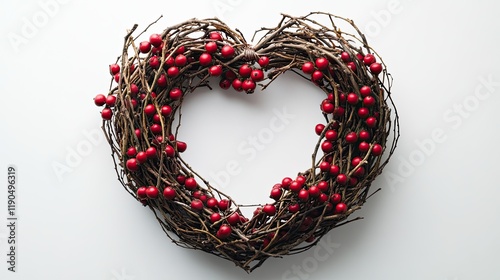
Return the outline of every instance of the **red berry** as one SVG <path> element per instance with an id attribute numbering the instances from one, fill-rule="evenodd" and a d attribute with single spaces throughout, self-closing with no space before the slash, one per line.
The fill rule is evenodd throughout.
<path id="1" fill-rule="evenodd" d="M 142 134 L 140 129 L 135 129 L 134 133 L 135 133 L 136 136 L 139 140 L 141 138 Z"/>
<path id="2" fill-rule="evenodd" d="M 343 107 L 338 107 L 334 109 L 333 115 L 336 117 L 342 117 L 345 113 L 345 108 Z"/>
<path id="3" fill-rule="evenodd" d="M 238 79 L 234 79 L 232 82 L 232 86 L 235 90 L 240 91 L 242 91 L 242 86 L 243 82 L 242 81 Z"/>
<path id="4" fill-rule="evenodd" d="M 133 97 L 137 96 L 137 95 L 139 92 L 139 87 L 135 84 L 130 84 L 130 95 Z"/>
<path id="5" fill-rule="evenodd" d="M 175 155 L 175 150 L 171 145 L 167 145 L 165 148 L 165 152 L 168 158 L 169 157 L 174 157 Z"/>
<path id="6" fill-rule="evenodd" d="M 224 45 L 221 49 L 221 53 L 222 57 L 226 58 L 230 58 L 230 57 L 234 56 L 235 52 L 234 48 L 232 46 L 228 45 Z"/>
<path id="7" fill-rule="evenodd" d="M 358 147 L 359 151 L 362 152 L 366 152 L 368 151 L 370 146 L 369 143 L 363 141 L 363 142 L 360 143 Z"/>
<path id="8" fill-rule="evenodd" d="M 208 198 L 206 203 L 207 207 L 212 208 L 210 209 L 214 209 L 218 207 L 218 202 L 216 198 L 212 197 L 211 197 L 209 198 Z"/>
<path id="9" fill-rule="evenodd" d="M 149 60 L 149 62 L 148 60 L 150 66 L 154 69 L 158 69 L 160 65 L 160 59 L 155 55 L 156 56 L 152 56 Z"/>
<path id="10" fill-rule="evenodd" d="M 203 194 L 202 191 L 198 190 L 193 192 L 192 191 L 192 195 L 194 198 L 198 198 L 199 199 L 202 195 Z"/>
<path id="11" fill-rule="evenodd" d="M 155 186 L 151 186 L 147 188 L 146 193 L 147 197 L 151 199 L 153 199 L 157 198 L 159 194 L 159 190 Z"/>
<path id="12" fill-rule="evenodd" d="M 158 77 L 157 81 L 157 85 L 161 87 L 165 87 L 167 84 L 167 80 L 165 75 L 163 74 L 162 74 Z M 167 73 L 168 75 L 168 70 Z"/>
<path id="13" fill-rule="evenodd" d="M 181 141 L 177 141 L 176 144 L 177 151 L 181 153 L 185 151 L 186 151 L 187 147 L 187 144 L 186 143 Z"/>
<path id="14" fill-rule="evenodd" d="M 138 191 L 136 192 L 138 197 L 141 198 L 146 198 L 147 196 L 147 188 L 145 187 L 140 187 L 136 190 Z"/>
<path id="15" fill-rule="evenodd" d="M 176 181 L 180 184 L 184 184 L 186 179 L 187 178 L 183 175 L 179 175 L 176 177 Z"/>
<path id="16" fill-rule="evenodd" d="M 306 240 L 305 238 L 305 242 L 310 243 L 312 243 L 315 239 L 316 238 L 314 234 L 311 234 Z"/>
<path id="17" fill-rule="evenodd" d="M 171 56 L 167 58 L 165 62 L 165 64 L 167 67 L 171 67 L 175 65 L 175 59 Z"/>
<path id="18" fill-rule="evenodd" d="M 334 194 L 332 194 L 330 198 L 330 200 L 333 204 L 337 204 L 341 201 L 341 197 L 342 198 L 340 194 L 336 193 Z"/>
<path id="19" fill-rule="evenodd" d="M 140 152 L 138 152 L 136 158 L 139 163 L 143 163 L 147 161 L 148 157 L 146 153 L 147 152 L 142 151 Z"/>
<path id="20" fill-rule="evenodd" d="M 179 47 L 178 48 L 175 52 L 175 54 L 183 54 L 185 51 L 186 50 L 184 45 Z"/>
<path id="21" fill-rule="evenodd" d="M 379 144 L 374 144 L 372 148 L 372 153 L 374 156 L 378 156 L 382 154 L 383 150 L 382 146 Z"/>
<path id="22" fill-rule="evenodd" d="M 329 200 L 329 196 L 327 194 L 323 193 L 321 193 L 318 198 L 318 200 L 322 203 L 324 203 L 328 201 Z"/>
<path id="23" fill-rule="evenodd" d="M 315 60 L 316 67 L 320 70 L 324 70 L 328 68 L 329 62 L 325 57 L 320 57 Z"/>
<path id="24" fill-rule="evenodd" d="M 190 178 L 186 178 L 184 185 L 185 185 L 186 189 L 191 190 L 192 190 L 196 189 L 197 185 L 197 183 L 195 179 L 196 178 L 191 177 Z"/>
<path id="25" fill-rule="evenodd" d="M 319 189 L 320 190 L 324 192 L 326 192 L 329 188 L 329 183 L 326 181 L 322 181 L 318 182 L 317 186 Z"/>
<path id="26" fill-rule="evenodd" d="M 238 71 L 241 77 L 247 78 L 251 76 L 252 70 L 251 66 L 247 64 L 244 64 L 240 66 Z"/>
<path id="27" fill-rule="evenodd" d="M 108 108 L 104 108 L 101 112 L 101 117 L 105 120 L 109 120 L 111 119 L 113 114 L 112 110 Z"/>
<path id="28" fill-rule="evenodd" d="M 342 52 L 341 54 L 341 58 L 345 63 L 346 61 L 346 63 L 351 61 L 351 57 L 350 57 L 349 53 L 345 52 Z"/>
<path id="29" fill-rule="evenodd" d="M 156 109 L 154 105 L 153 104 L 149 104 L 145 106 L 144 113 L 149 116 L 151 116 L 155 114 L 156 113 Z"/>
<path id="30" fill-rule="evenodd" d="M 351 164 L 354 168 L 355 167 L 360 163 L 361 163 L 362 159 L 361 157 L 355 157 L 351 160 Z"/>
<path id="31" fill-rule="evenodd" d="M 222 66 L 220 65 L 213 65 L 215 66 L 211 66 L 208 71 L 211 76 L 220 76 L 222 74 L 223 70 Z"/>
<path id="32" fill-rule="evenodd" d="M 370 140 L 371 136 L 369 132 L 365 130 L 361 130 L 359 133 L 359 139 L 362 141 L 366 141 Z"/>
<path id="33" fill-rule="evenodd" d="M 328 141 L 325 141 L 321 144 L 321 148 L 324 153 L 329 153 L 333 151 L 333 145 L 332 143 Z"/>
<path id="34" fill-rule="evenodd" d="M 360 94 L 364 97 L 365 97 L 371 94 L 371 88 L 368 86 L 362 86 L 360 89 Z"/>
<path id="35" fill-rule="evenodd" d="M 213 53 L 217 51 L 218 47 L 216 42 L 212 41 L 211 42 L 207 42 L 205 45 L 205 50 L 209 53 Z"/>
<path id="36" fill-rule="evenodd" d="M 374 63 L 370 65 L 370 71 L 375 75 L 377 75 L 381 73 L 382 71 L 382 65 L 379 63 Z"/>
<path id="37" fill-rule="evenodd" d="M 364 59 L 364 55 L 360 53 L 357 53 L 356 56 L 357 59 L 362 61 Z"/>
<path id="38" fill-rule="evenodd" d="M 335 109 L 335 107 L 332 103 L 326 102 L 325 102 L 321 104 L 321 109 L 324 113 L 329 114 L 333 113 Z"/>
<path id="39" fill-rule="evenodd" d="M 153 158 L 157 157 L 157 151 L 155 147 L 149 147 L 146 151 L 147 157 L 149 158 Z"/>
<path id="40" fill-rule="evenodd" d="M 219 239 L 224 239 L 228 238 L 231 234 L 232 230 L 230 226 L 226 224 L 222 224 L 216 234 Z"/>
<path id="41" fill-rule="evenodd" d="M 375 56 L 371 54 L 366 54 L 368 55 L 365 55 L 363 59 L 363 63 L 368 66 L 375 62 L 376 62 L 376 60 Z"/>
<path id="42" fill-rule="evenodd" d="M 299 192 L 303 185 L 296 181 L 292 181 L 289 187 L 289 190 L 293 192 Z"/>
<path id="43" fill-rule="evenodd" d="M 312 74 L 314 72 L 315 68 L 313 63 L 311 62 L 305 62 L 302 66 L 301 68 L 304 73 L 307 74 Z"/>
<path id="44" fill-rule="evenodd" d="M 336 182 L 341 185 L 343 185 L 347 184 L 347 180 L 348 180 L 347 176 L 344 174 L 338 174 L 336 178 Z"/>
<path id="45" fill-rule="evenodd" d="M 348 61 L 347 66 L 351 71 L 355 72 L 357 69 L 357 67 L 355 63 L 353 62 L 349 62 Z"/>
<path id="46" fill-rule="evenodd" d="M 366 119 L 369 115 L 370 114 L 369 109 L 365 107 L 362 107 L 358 109 L 357 115 L 362 119 Z"/>
<path id="47" fill-rule="evenodd" d="M 173 88 L 169 93 L 169 97 L 172 99 L 177 100 L 181 98 L 182 97 L 182 93 L 181 89 L 177 88 Z"/>
<path id="48" fill-rule="evenodd" d="M 279 200 L 281 198 L 282 192 L 281 188 L 274 188 L 271 190 L 270 197 L 271 198 L 275 200 Z"/>
<path id="49" fill-rule="evenodd" d="M 102 94 L 99 94 L 95 96 L 93 100 L 94 100 L 95 105 L 100 106 L 104 106 L 102 105 L 106 104 L 106 96 Z"/>
<path id="50" fill-rule="evenodd" d="M 309 191 L 305 189 L 301 189 L 298 194 L 298 198 L 303 201 L 307 201 L 309 198 Z"/>
<path id="51" fill-rule="evenodd" d="M 139 49 L 141 53 L 148 53 L 150 51 L 151 47 L 151 46 L 150 42 L 146 41 L 144 41 L 139 44 Z"/>
<path id="52" fill-rule="evenodd" d="M 187 58 L 186 56 L 182 54 L 178 54 L 175 58 L 174 62 L 176 66 L 180 67 L 185 66 L 187 62 Z"/>
<path id="53" fill-rule="evenodd" d="M 376 126 L 377 122 L 376 118 L 374 117 L 370 117 L 368 118 L 367 118 L 365 122 L 366 122 L 366 124 L 368 127 L 373 128 Z"/>
<path id="54" fill-rule="evenodd" d="M 253 69 L 251 73 L 251 79 L 256 82 L 262 81 L 264 78 L 264 72 L 262 70 L 258 69 Z"/>
<path id="55" fill-rule="evenodd" d="M 304 185 L 306 181 L 306 177 L 301 175 L 299 175 L 298 177 L 297 175 L 296 181 L 302 186 Z"/>
<path id="56" fill-rule="evenodd" d="M 222 79 L 219 83 L 219 85 L 221 88 L 226 90 L 230 88 L 231 86 L 231 81 L 227 79 Z"/>
<path id="57" fill-rule="evenodd" d="M 325 127 L 325 125 L 321 124 L 317 124 L 315 127 L 315 131 L 317 135 L 321 135 L 321 134 L 323 131 Z"/>
<path id="58" fill-rule="evenodd" d="M 180 72 L 178 67 L 174 66 L 167 68 L 167 74 L 168 76 L 173 78 L 178 76 Z M 166 83 L 165 84 L 166 86 Z"/>
<path id="59" fill-rule="evenodd" d="M 281 185 L 283 189 L 288 189 L 289 187 L 293 181 L 290 177 L 286 177 L 282 180 Z"/>
<path id="60" fill-rule="evenodd" d="M 120 73 L 118 73 L 114 75 L 114 78 L 115 82 L 119 83 L 117 82 L 119 82 L 121 77 Z"/>
<path id="61" fill-rule="evenodd" d="M 259 215 L 262 211 L 262 207 L 258 207 L 254 210 L 253 215 L 254 216 L 255 216 Z"/>
<path id="62" fill-rule="evenodd" d="M 209 38 L 213 40 L 222 41 L 222 37 L 221 33 L 216 31 L 212 31 L 211 33 L 210 31 Z"/>
<path id="63" fill-rule="evenodd" d="M 358 138 L 358 137 L 356 133 L 357 132 L 351 132 L 346 135 L 345 139 L 347 143 L 353 143 L 357 142 Z"/>
<path id="64" fill-rule="evenodd" d="M 211 224 L 212 223 L 214 223 L 220 220 L 221 219 L 221 215 L 220 214 L 216 212 L 217 213 L 212 213 L 210 217 Z"/>
<path id="65" fill-rule="evenodd" d="M 289 212 L 294 213 L 298 212 L 300 209 L 300 205 L 297 203 L 289 205 L 288 210 Z"/>
<path id="66" fill-rule="evenodd" d="M 167 200 L 171 200 L 175 198 L 176 194 L 176 190 L 173 188 L 169 186 L 168 186 L 164 189 L 163 194 L 163 195 Z"/>
<path id="67" fill-rule="evenodd" d="M 262 209 L 262 213 L 263 211 L 266 215 L 271 216 L 275 215 L 276 213 L 276 207 L 274 205 L 270 204 L 266 204 Z"/>
<path id="68" fill-rule="evenodd" d="M 134 99 L 132 99 L 131 98 L 130 103 L 134 109 L 136 109 L 138 105 L 138 102 Z"/>
<path id="69" fill-rule="evenodd" d="M 331 165 L 330 171 L 329 172 L 331 176 L 336 176 L 338 175 L 340 171 L 340 167 L 337 165 Z"/>
<path id="70" fill-rule="evenodd" d="M 235 225 L 239 223 L 241 221 L 240 216 L 237 212 L 235 212 L 233 213 L 226 218 L 227 222 L 231 225 Z"/>
<path id="71" fill-rule="evenodd" d="M 156 123 L 154 125 L 153 123 L 150 127 L 151 132 L 155 135 L 158 135 L 162 133 L 162 129 L 161 125 L 160 125 Z"/>
<path id="72" fill-rule="evenodd" d="M 361 167 L 358 168 L 354 171 L 353 176 L 358 177 L 362 177 L 365 173 L 365 168 L 361 166 Z M 355 185 L 357 182 L 358 181 L 354 182 L 349 181 L 350 185 Z M 352 177 L 351 179 L 353 179 Z"/>
<path id="73" fill-rule="evenodd" d="M 212 61 L 212 56 L 208 53 L 204 53 L 200 55 L 199 60 L 200 65 L 205 66 L 209 66 Z"/>
<path id="74" fill-rule="evenodd" d="M 260 66 L 260 67 L 264 68 L 268 65 L 270 61 L 269 57 L 265 56 L 260 56 L 262 57 L 259 57 L 258 63 Z"/>
<path id="75" fill-rule="evenodd" d="M 308 190 L 310 196 L 315 197 L 319 196 L 321 192 L 321 191 L 317 185 L 312 185 L 314 186 L 311 186 Z M 299 194 L 300 196 L 300 193 Z"/>
<path id="76" fill-rule="evenodd" d="M 341 202 L 342 203 L 338 203 L 335 207 L 335 212 L 333 213 L 338 214 L 342 214 L 346 212 L 347 211 L 347 207 L 346 204 Z"/>
<path id="77" fill-rule="evenodd" d="M 166 117 L 170 115 L 172 112 L 172 110 L 171 106 L 167 105 L 163 105 L 165 106 L 162 106 L 160 112 L 161 110 L 161 115 Z"/>
<path id="78" fill-rule="evenodd" d="M 203 208 L 203 202 L 199 199 L 194 199 L 192 200 L 190 205 L 192 210 L 197 211 L 201 211 Z"/>
<path id="79" fill-rule="evenodd" d="M 249 93 L 253 92 L 255 90 L 256 86 L 255 82 L 254 81 L 250 79 L 245 79 L 247 80 L 243 81 L 241 88 L 245 91 Z"/>
<path id="80" fill-rule="evenodd" d="M 371 106 L 375 105 L 376 100 L 375 99 L 373 96 L 367 96 L 365 97 L 364 97 L 363 101 L 363 105 L 367 107 L 371 107 Z"/>
<path id="81" fill-rule="evenodd" d="M 227 199 L 221 199 L 218 204 L 219 209 L 223 211 L 224 211 L 230 208 L 231 204 L 231 201 Z"/>
<path id="82" fill-rule="evenodd" d="M 312 74 L 311 77 L 312 81 L 316 82 L 322 79 L 323 77 L 323 73 L 320 71 L 319 70 L 315 70 Z"/>
<path id="83" fill-rule="evenodd" d="M 357 95 L 354 93 L 349 93 L 347 96 L 347 102 L 352 105 L 353 105 L 357 104 L 358 100 L 359 100 Z"/>
<path id="84" fill-rule="evenodd" d="M 114 76 L 114 75 L 119 73 L 120 71 L 120 66 L 117 64 L 113 64 L 109 65 L 109 68 L 110 74 Z"/>
<path id="85" fill-rule="evenodd" d="M 229 71 L 224 72 L 224 74 L 225 78 L 231 81 L 232 81 L 237 78 L 237 76 L 235 72 L 229 70 Z"/>
<path id="86" fill-rule="evenodd" d="M 338 134 L 336 130 L 327 130 L 325 134 L 325 138 L 329 141 L 333 141 L 337 140 L 338 136 Z"/>
<path id="87" fill-rule="evenodd" d="M 126 153 L 127 155 L 127 156 L 131 157 L 135 156 L 137 152 L 136 148 L 132 146 L 133 147 L 129 147 Z"/>
<path id="88" fill-rule="evenodd" d="M 328 172 L 330 170 L 330 166 L 331 166 L 329 162 L 325 161 L 322 161 L 319 166 L 320 170 L 323 172 Z"/>
<path id="89" fill-rule="evenodd" d="M 149 42 L 155 47 L 159 47 L 163 41 L 162 40 L 161 35 L 157 34 L 151 34 L 149 38 Z"/>

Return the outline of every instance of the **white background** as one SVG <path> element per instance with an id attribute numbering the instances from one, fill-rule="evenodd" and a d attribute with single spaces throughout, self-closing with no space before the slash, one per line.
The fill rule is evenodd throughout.
<path id="1" fill-rule="evenodd" d="M 191 1 L 21 1 L 5 0 L 0 5 L 0 48 L 2 55 L 0 74 L 1 109 L 0 114 L 0 219 L 0 279 L 79 279 L 127 280 L 166 279 L 398 279 L 457 280 L 500 279 L 500 237 L 498 163 L 499 156 L 498 107 L 500 101 L 499 4 L 492 1 L 418 1 L 391 0 L 369 1 L 250 1 L 223 0 Z M 393 95 L 401 116 L 402 136 L 396 154 L 374 186 L 384 188 L 356 214 L 366 219 L 336 229 L 326 236 L 322 249 L 270 260 L 250 275 L 228 262 L 203 253 L 181 249 L 170 243 L 151 213 L 128 195 L 116 180 L 108 147 L 101 136 L 99 108 L 93 105 L 92 98 L 99 93 L 107 93 L 109 82 L 108 66 L 119 55 L 125 30 L 137 22 L 142 28 L 162 14 L 164 18 L 149 31 L 154 32 L 193 17 L 203 18 L 217 16 L 244 33 L 249 41 L 255 28 L 276 26 L 282 12 L 299 16 L 318 9 L 354 19 L 383 58 L 394 77 Z M 313 128 L 321 119 L 318 108 L 323 96 L 307 83 L 289 76 L 280 79 L 267 90 L 250 96 L 220 91 L 203 91 L 185 102 L 182 136 L 189 145 L 184 157 L 202 174 L 222 174 L 228 161 L 236 161 L 242 173 L 231 177 L 225 190 L 242 203 L 266 203 L 270 186 L 285 176 L 293 176 L 307 166 L 315 139 Z M 18 168 L 18 244 L 16 273 L 7 272 L 7 170 L 11 163 Z M 268 126 L 274 116 L 273 109 L 284 109 L 293 116 L 283 131 L 275 132 L 271 141 L 251 159 L 236 149 Z M 68 172 L 58 174 L 53 167 L 64 165 Z M 433 133 L 440 133 L 440 138 L 432 140 Z"/>

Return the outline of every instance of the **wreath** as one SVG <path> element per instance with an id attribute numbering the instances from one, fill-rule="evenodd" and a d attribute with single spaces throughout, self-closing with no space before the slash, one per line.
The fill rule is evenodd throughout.
<path id="1" fill-rule="evenodd" d="M 231 261 L 249 273 L 260 266 L 266 259 L 304 251 L 312 247 L 330 230 L 360 218 L 348 219 L 351 214 L 360 208 L 375 191 L 370 191 L 371 183 L 382 171 L 395 149 L 399 135 L 398 115 L 391 98 L 391 78 L 382 59 L 372 48 L 352 20 L 326 13 L 316 12 L 301 17 L 283 16 L 277 27 L 258 30 L 254 35 L 263 33 L 261 39 L 252 47 L 238 30 L 234 30 L 218 19 L 192 19 L 170 27 L 158 34 L 151 34 L 148 41 L 139 39 L 156 21 L 135 37 L 136 25 L 126 33 L 122 54 L 115 64 L 110 65 L 111 85 L 107 95 L 99 94 L 94 99 L 95 105 L 102 106 L 103 130 L 111 149 L 114 166 L 120 182 L 133 197 L 152 210 L 165 233 L 177 245 L 206 252 Z M 177 138 L 180 122 L 182 101 L 201 87 L 211 88 L 218 81 L 219 88 L 251 94 L 259 87 L 262 91 L 281 75 L 290 70 L 314 85 L 326 95 L 319 107 L 325 121 L 313 128 L 319 139 L 312 149 L 311 167 L 291 177 L 279 178 L 270 191 L 270 199 L 255 209 L 252 217 L 245 217 L 241 211 L 244 207 L 199 174 L 181 157 L 188 144 Z M 328 25 L 321 24 L 315 17 L 327 19 Z"/>

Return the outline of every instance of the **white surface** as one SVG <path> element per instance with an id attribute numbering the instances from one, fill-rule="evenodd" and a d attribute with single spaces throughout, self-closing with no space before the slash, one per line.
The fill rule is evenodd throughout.
<path id="1" fill-rule="evenodd" d="M 3 54 L 0 72 L 0 90 L 2 94 L 0 164 L 2 171 L 11 163 L 18 167 L 18 273 L 7 272 L 7 227 L 0 226 L 0 279 L 101 279 L 105 280 L 188 279 L 380 279 L 435 280 L 500 279 L 500 238 L 498 164 L 500 134 L 497 129 L 500 86 L 500 72 L 498 3 L 455 1 L 299 1 L 294 2 L 217 0 L 205 1 L 60 1 L 48 11 L 40 5 L 49 1 L 7 1 L 0 4 L 0 48 Z M 121 187 L 115 177 L 109 150 L 101 136 L 99 109 L 92 104 L 93 95 L 107 91 L 109 80 L 107 67 L 119 54 L 125 30 L 137 22 L 142 28 L 162 14 L 164 18 L 150 30 L 155 31 L 190 18 L 218 16 L 250 38 L 256 28 L 278 24 L 280 11 L 299 16 L 315 10 L 327 11 L 354 19 L 387 63 L 394 78 L 393 94 L 401 116 L 402 135 L 396 155 L 373 187 L 384 187 L 358 214 L 366 219 L 337 229 L 326 236 L 322 247 L 297 255 L 270 260 L 249 276 L 228 262 L 206 254 L 179 248 L 169 242 L 150 212 L 132 199 Z M 241 174 L 232 176 L 226 190 L 241 202 L 265 202 L 271 185 L 285 176 L 293 176 L 309 162 L 310 147 L 314 144 L 313 128 L 321 116 L 315 113 L 322 96 L 302 81 L 283 77 L 261 94 L 238 96 L 217 92 L 202 92 L 186 104 L 183 125 L 191 130 L 180 132 L 189 145 L 186 156 L 190 163 L 203 174 L 221 171 L 230 159 L 240 163 Z M 238 145 L 268 126 L 274 108 L 281 110 L 285 106 L 294 117 L 283 131 L 275 133 L 272 140 L 254 159 L 237 152 Z M 1 172 L 0 217 L 6 217 L 6 171 Z M 66 165 L 72 170 L 58 179 L 53 169 L 54 162 Z M 26 38 L 17 48 L 8 40 L 13 33 Z M 40 24 L 30 33 L 22 34 L 24 25 L 35 20 Z M 89 150 L 79 160 L 72 157 L 71 152 L 81 148 Z M 431 141 L 434 129 L 442 136 Z M 494 81 L 488 88 L 484 80 Z M 427 143 L 423 151 L 419 143 Z"/>

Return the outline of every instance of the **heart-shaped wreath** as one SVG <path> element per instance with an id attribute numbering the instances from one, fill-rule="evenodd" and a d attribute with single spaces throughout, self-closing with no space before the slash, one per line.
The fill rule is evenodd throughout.
<path id="1" fill-rule="evenodd" d="M 317 12 L 301 17 L 284 16 L 276 27 L 260 29 L 265 35 L 252 47 L 237 30 L 233 30 L 218 19 L 193 19 L 165 29 L 161 34 L 152 34 L 147 41 L 135 42 L 142 34 L 132 37 L 137 25 L 126 34 L 123 51 L 116 64 L 109 65 L 113 77 L 108 96 L 100 94 L 93 99 L 97 106 L 106 106 L 101 112 L 104 132 L 111 147 L 118 179 L 132 196 L 152 210 L 163 229 L 174 243 L 187 248 L 198 249 L 232 261 L 248 272 L 260 266 L 266 259 L 304 251 L 312 247 L 330 230 L 351 221 L 347 217 L 361 207 L 370 195 L 369 190 L 372 182 L 387 163 L 395 148 L 399 135 L 399 124 L 396 110 L 391 114 L 390 106 L 394 108 L 390 94 L 391 79 L 382 60 L 368 44 L 364 36 L 351 20 L 326 13 Z M 320 108 L 325 122 L 314 127 L 319 139 L 312 151 L 312 163 L 310 168 L 298 174 L 294 179 L 287 177 L 272 187 L 270 194 L 272 200 L 258 207 L 251 218 L 244 217 L 241 211 L 242 207 L 195 171 L 180 157 L 187 147 L 186 143 L 178 140 L 177 135 L 180 124 L 174 125 L 174 118 L 180 115 L 183 99 L 200 87 L 210 87 L 210 81 L 219 76 L 220 88 L 252 93 L 259 84 L 263 90 L 285 71 L 291 71 L 313 83 L 326 94 Z M 328 19 L 328 26 L 314 20 L 314 15 Z M 352 34 L 341 30 L 336 21 L 352 29 Z"/>

